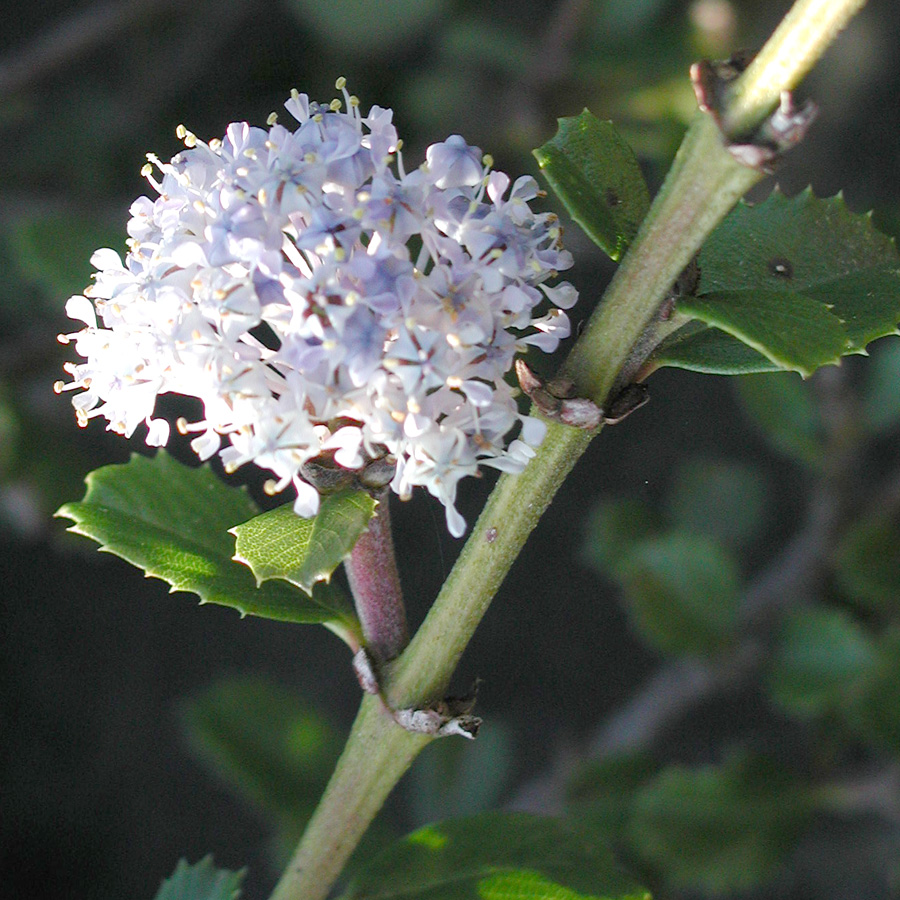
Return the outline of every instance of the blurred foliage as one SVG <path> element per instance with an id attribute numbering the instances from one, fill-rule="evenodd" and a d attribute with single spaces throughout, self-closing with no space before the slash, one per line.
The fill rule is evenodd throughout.
<path id="1" fill-rule="evenodd" d="M 244 873 L 215 868 L 211 857 L 207 857 L 192 866 L 182 859 L 172 876 L 164 881 L 154 900 L 236 900 L 241 894 L 241 885 Z"/>
<path id="2" fill-rule="evenodd" d="M 426 826 L 396 843 L 355 876 L 343 897 L 347 900 L 361 900 L 398 896 L 419 900 L 499 900 L 512 897 L 522 900 L 580 900 L 593 897 L 609 900 L 649 900 L 649 895 L 621 872 L 611 854 L 566 821 L 517 813 L 486 813 L 474 817 Z"/>
<path id="3" fill-rule="evenodd" d="M 852 377 L 833 368 L 806 382 L 788 374 L 748 376 L 736 382 L 746 415 L 773 449 L 789 458 L 809 505 L 808 518 L 797 520 L 771 560 L 753 552 L 771 519 L 764 474 L 751 466 L 726 460 L 688 460 L 673 472 L 667 500 L 655 508 L 631 499 L 605 501 L 594 513 L 585 534 L 584 559 L 618 584 L 640 640 L 672 657 L 614 720 L 616 738 L 607 750 L 602 727 L 593 758 L 579 765 L 568 785 L 569 810 L 604 833 L 661 896 L 743 896 L 746 890 L 805 893 L 798 875 L 810 856 L 838 882 L 842 856 L 829 860 L 821 833 L 836 816 L 844 825 L 844 842 L 865 841 L 874 816 L 898 828 L 900 754 L 900 570 L 896 457 L 879 452 L 884 436 L 900 431 L 900 412 L 890 398 L 873 403 L 896 360 L 897 340 L 875 344 L 871 368 Z M 893 869 L 891 846 L 870 852 L 857 880 L 886 892 Z M 726 546 L 744 573 L 740 586 L 720 593 Z M 683 663 L 683 653 L 708 654 L 720 632 L 730 640 L 728 655 Z M 688 763 L 673 756 L 669 743 L 684 747 L 697 727 L 704 736 Z M 655 578 L 628 579 L 628 572 L 650 558 Z M 764 704 L 753 717 L 740 713 L 749 696 Z M 717 713 L 704 721 L 704 711 L 715 701 Z M 704 601 L 716 607 L 698 614 Z"/>
<path id="4" fill-rule="evenodd" d="M 343 746 L 343 735 L 296 693 L 255 675 L 222 680 L 182 702 L 181 719 L 191 751 L 215 774 L 261 814 L 269 824 L 270 860 L 276 874 L 285 866 L 319 800 Z M 384 847 L 392 832 L 380 819 L 369 831 L 354 857 L 353 866 Z"/>
<path id="5" fill-rule="evenodd" d="M 675 887 L 693 887 L 713 896 L 745 889 L 766 881 L 793 848 L 810 818 L 812 804 L 808 787 L 798 777 L 761 758 L 736 757 L 719 766 L 694 769 L 672 766 L 645 784 L 636 794 L 629 829 L 630 843 L 643 860 Z"/>
<path id="6" fill-rule="evenodd" d="M 625 602 L 643 639 L 664 652 L 674 654 L 718 654 L 731 647 L 736 622 L 739 584 L 735 565 L 726 550 L 709 538 L 673 531 L 662 536 L 645 540 L 633 546 L 616 567 L 616 576 L 622 585 Z"/>

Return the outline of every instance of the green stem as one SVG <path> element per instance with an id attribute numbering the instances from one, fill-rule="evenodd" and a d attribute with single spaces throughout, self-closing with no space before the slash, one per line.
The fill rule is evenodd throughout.
<path id="1" fill-rule="evenodd" d="M 521 474 L 502 476 L 478 519 L 462 552 L 425 620 L 408 647 L 392 668 L 387 688 L 390 701 L 396 707 L 421 706 L 443 698 L 459 659 L 503 580 L 553 496 L 596 433 L 550 423 L 547 434 L 535 457 Z"/>
<path id="2" fill-rule="evenodd" d="M 399 659 L 382 670 L 392 708 L 423 707 L 442 697 L 458 660 L 505 575 L 546 506 L 592 437 L 590 433 L 552 424 L 535 458 L 520 476 L 503 475 L 473 529 L 472 534 L 425 622 Z M 366 696 L 335 772 L 295 854 L 272 895 L 272 900 L 323 900 L 376 812 L 413 760 L 431 738 L 409 733 L 397 725 L 376 697 Z"/>
<path id="3" fill-rule="evenodd" d="M 579 393 L 602 405 L 620 372 L 627 364 L 641 336 L 654 319 L 662 301 L 681 272 L 697 252 L 705 239 L 743 194 L 763 177 L 760 173 L 741 164 L 726 150 L 720 131 L 711 116 L 699 112 L 681 145 L 672 168 L 607 291 L 564 365 L 564 373 L 574 380 Z"/>
<path id="4" fill-rule="evenodd" d="M 427 736 L 410 734 L 395 724 L 377 697 L 365 695 L 359 712 L 335 771 L 299 846 L 274 891 L 271 900 L 323 900 L 387 796 L 418 754 L 430 740 Z"/>
<path id="5" fill-rule="evenodd" d="M 689 130 L 668 177 L 597 311 L 592 317 L 564 367 L 582 394 L 602 403 L 654 318 L 673 282 L 738 198 L 761 177 L 738 163 L 730 155 L 711 116 L 699 115 Z M 443 696 L 459 659 L 498 588 L 538 520 L 594 433 L 552 424 L 536 456 L 521 475 L 501 477 L 445 585 L 410 645 L 384 672 L 386 693 L 393 708 L 427 705 Z M 383 801 L 429 738 L 404 732 L 374 698 L 367 696 L 327 790 L 272 900 L 322 900 Z M 862 0 L 799 0 L 784 24 L 732 89 L 733 105 L 723 112 L 730 128 L 751 131 L 778 103 L 781 91 L 792 88 L 860 5 Z M 791 39 L 794 29 L 804 37 Z"/>
<path id="6" fill-rule="evenodd" d="M 726 132 L 734 137 L 750 132 L 773 110 L 779 99 L 781 91 L 794 89 L 854 15 L 862 8 L 867 0 L 797 0 L 765 45 L 730 91 L 727 110 L 723 120 Z"/>

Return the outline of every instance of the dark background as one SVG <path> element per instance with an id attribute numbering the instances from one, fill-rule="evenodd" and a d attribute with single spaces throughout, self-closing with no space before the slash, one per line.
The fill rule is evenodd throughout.
<path id="1" fill-rule="evenodd" d="M 90 250 L 103 245 L 122 247 L 128 203 L 146 189 L 138 172 L 149 149 L 165 158 L 178 150 L 174 127 L 182 122 L 204 139 L 221 134 L 232 119 L 262 124 L 293 87 L 327 101 L 340 74 L 364 103 L 391 106 L 413 166 L 429 143 L 457 131 L 490 152 L 506 172 L 535 171 L 529 151 L 552 135 L 555 117 L 590 109 L 623 124 L 655 188 L 679 139 L 691 101 L 685 78 L 690 59 L 760 44 L 789 5 L 782 2 L 735 2 L 731 31 L 705 33 L 690 21 L 691 3 L 655 0 L 630 3 L 442 0 L 372 4 L 355 16 L 329 18 L 318 3 L 217 0 L 98 3 L 5 3 L 0 42 L 0 804 L 0 856 L 7 897 L 150 897 L 181 856 L 194 860 L 210 851 L 224 867 L 251 866 L 247 897 L 264 897 L 275 875 L 267 863 L 269 832 L 262 819 L 205 772 L 187 752 L 176 712 L 178 700 L 227 673 L 264 673 L 300 691 L 343 731 L 351 722 L 359 694 L 344 647 L 324 630 L 240 618 L 231 610 L 199 605 L 65 531 L 50 515 L 62 502 L 81 497 L 83 476 L 97 465 L 124 460 L 133 448 L 95 423 L 80 433 L 68 402 L 51 393 L 66 355 L 54 336 L 71 328 L 62 311 L 66 298 L 88 283 Z M 803 499 L 803 483 L 766 447 L 737 407 L 729 380 L 666 371 L 651 379 L 652 404 L 598 440 L 578 466 L 526 548 L 463 659 L 457 686 L 481 677 L 480 712 L 505 742 L 505 781 L 507 798 L 584 743 L 607 711 L 622 703 L 657 661 L 633 638 L 610 586 L 578 560 L 585 516 L 603 495 L 660 499 L 676 462 L 687 456 L 753 458 L 768 473 L 773 513 L 748 565 L 766 558 L 786 540 Z M 822 108 L 806 144 L 791 154 L 778 178 L 790 194 L 811 183 L 822 197 L 842 190 L 854 210 L 878 209 L 887 223 L 898 221 L 899 16 L 897 2 L 873 0 L 803 88 Z M 445 533 L 442 510 L 427 497 L 394 508 L 399 556 L 412 620 L 420 621 L 460 547 Z M 566 234 L 578 264 L 571 274 L 588 311 L 612 270 L 572 226 Z M 392 800 L 398 827 L 406 830 L 440 809 L 423 809 L 408 784 Z M 491 484 L 489 478 L 463 486 L 460 508 L 472 522 Z"/>

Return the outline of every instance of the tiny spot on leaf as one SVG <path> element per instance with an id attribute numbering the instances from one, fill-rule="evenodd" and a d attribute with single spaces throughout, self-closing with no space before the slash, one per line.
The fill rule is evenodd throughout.
<path id="1" fill-rule="evenodd" d="M 618 194 L 614 189 L 610 187 L 605 191 L 605 203 L 611 208 L 617 207 L 622 202 Z"/>
<path id="2" fill-rule="evenodd" d="M 767 264 L 768 271 L 770 275 L 788 280 L 792 279 L 794 272 L 794 268 L 792 263 L 787 259 L 783 257 L 772 257 Z"/>

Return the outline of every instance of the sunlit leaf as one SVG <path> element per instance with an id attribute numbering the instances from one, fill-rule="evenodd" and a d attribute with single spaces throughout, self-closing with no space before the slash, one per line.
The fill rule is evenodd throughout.
<path id="1" fill-rule="evenodd" d="M 86 479 L 88 488 L 83 501 L 66 503 L 57 514 L 76 522 L 69 530 L 96 540 L 104 551 L 110 552 L 170 584 L 173 591 L 194 592 L 204 601 L 228 606 L 247 614 L 291 622 L 329 624 L 339 632 L 356 631 L 358 627 L 344 596 L 332 586 L 321 585 L 311 597 L 282 582 L 268 582 L 258 587 L 250 569 L 232 559 L 235 544 L 227 529 L 258 515 L 258 509 L 244 490 L 228 486 L 206 465 L 195 468 L 182 465 L 161 450 L 152 458 L 134 454 L 128 464 L 106 466 L 91 473 Z"/>
<path id="2" fill-rule="evenodd" d="M 310 518 L 297 516 L 290 503 L 262 514 L 231 529 L 236 538 L 236 558 L 249 566 L 260 584 L 272 579 L 283 579 L 311 593 L 317 583 L 328 580 L 334 570 L 350 553 L 375 511 L 376 502 L 367 492 L 359 490 L 345 490 L 322 498 L 317 516 Z"/>

